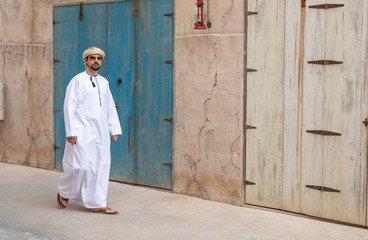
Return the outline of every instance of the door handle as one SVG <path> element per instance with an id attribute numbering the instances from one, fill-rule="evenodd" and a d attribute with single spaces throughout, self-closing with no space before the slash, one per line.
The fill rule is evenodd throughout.
<path id="1" fill-rule="evenodd" d="M 122 82 L 122 79 L 120 77 L 116 82 L 117 85 L 120 86 Z"/>

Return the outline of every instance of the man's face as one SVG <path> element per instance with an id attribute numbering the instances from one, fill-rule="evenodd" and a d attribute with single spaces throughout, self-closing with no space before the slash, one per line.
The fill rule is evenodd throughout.
<path id="1" fill-rule="evenodd" d="M 94 54 L 96 55 L 92 55 L 88 56 L 87 60 L 86 61 L 86 66 L 94 71 L 98 71 L 100 69 L 102 60 L 102 56 L 100 55 Z"/>

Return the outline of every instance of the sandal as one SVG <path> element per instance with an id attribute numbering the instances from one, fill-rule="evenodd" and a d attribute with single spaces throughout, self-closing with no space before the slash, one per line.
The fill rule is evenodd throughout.
<path id="1" fill-rule="evenodd" d="M 62 208 L 66 208 L 67 206 L 68 200 L 70 199 L 66 199 L 59 195 L 59 192 L 57 195 L 57 201 L 58 205 Z M 63 200 L 66 202 L 66 205 L 65 205 L 60 201 Z"/>
<path id="2" fill-rule="evenodd" d="M 119 212 L 116 210 L 114 210 L 108 207 L 107 207 L 100 209 L 91 211 L 94 213 L 102 213 L 106 214 L 117 215 Z"/>

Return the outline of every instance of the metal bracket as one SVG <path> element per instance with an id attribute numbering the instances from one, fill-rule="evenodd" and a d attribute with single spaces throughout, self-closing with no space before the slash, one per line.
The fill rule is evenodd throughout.
<path id="1" fill-rule="evenodd" d="M 61 22 L 59 21 L 53 21 L 53 25 L 59 24 Z"/>
<path id="2" fill-rule="evenodd" d="M 245 125 L 245 129 L 256 129 L 256 127 L 255 126 Z"/>
<path id="3" fill-rule="evenodd" d="M 166 14 L 164 14 L 164 16 L 173 18 L 173 12 Z"/>
<path id="4" fill-rule="evenodd" d="M 306 130 L 307 133 L 310 133 L 320 135 L 337 136 L 341 136 L 341 133 L 334 132 L 330 131 L 322 130 Z"/>
<path id="5" fill-rule="evenodd" d="M 319 9 L 323 9 L 325 10 L 333 8 L 343 7 L 345 5 L 343 4 L 321 4 L 319 5 L 312 5 L 308 7 L 310 8 Z"/>
<path id="6" fill-rule="evenodd" d="M 342 191 L 339 190 L 327 187 L 321 186 L 311 185 L 307 185 L 304 187 L 310 188 L 312 189 L 321 191 L 326 192 L 334 192 L 338 193 Z"/>
<path id="7" fill-rule="evenodd" d="M 58 60 L 54 58 L 53 57 L 53 62 L 54 64 L 60 62 L 60 60 Z"/>
<path id="8" fill-rule="evenodd" d="M 54 144 L 54 150 L 61 149 L 61 148 L 57 146 Z"/>
<path id="9" fill-rule="evenodd" d="M 172 64 L 174 62 L 171 60 L 167 60 L 169 61 L 164 61 L 164 64 Z"/>
<path id="10" fill-rule="evenodd" d="M 257 72 L 258 70 L 257 69 L 253 69 L 247 68 L 246 71 L 249 72 Z"/>

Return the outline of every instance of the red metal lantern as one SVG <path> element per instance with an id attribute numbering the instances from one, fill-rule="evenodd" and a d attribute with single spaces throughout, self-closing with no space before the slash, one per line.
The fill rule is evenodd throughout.
<path id="1" fill-rule="evenodd" d="M 204 5 L 203 0 L 197 0 L 196 7 L 197 5 L 197 10 L 196 21 L 194 24 L 195 25 L 194 29 L 205 29 L 207 28 L 205 24 L 204 23 L 203 7 Z"/>

